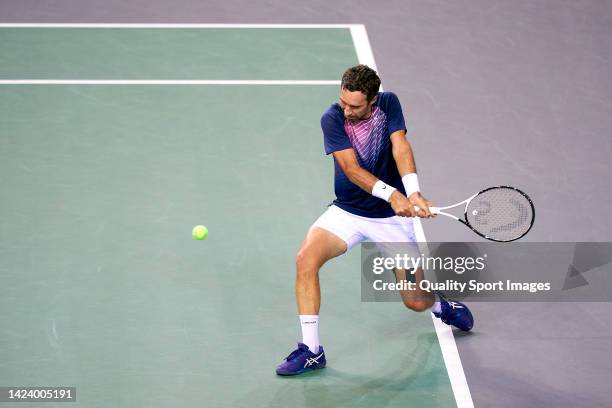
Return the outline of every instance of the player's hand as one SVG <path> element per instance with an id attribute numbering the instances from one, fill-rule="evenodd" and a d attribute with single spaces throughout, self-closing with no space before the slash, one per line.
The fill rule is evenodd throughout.
<path id="1" fill-rule="evenodd" d="M 413 203 L 404 195 L 400 192 L 396 190 L 392 194 L 389 199 L 389 203 L 397 216 L 408 217 L 414 217 L 418 215 Z"/>
<path id="2" fill-rule="evenodd" d="M 415 192 L 409 196 L 408 199 L 412 206 L 416 206 L 420 209 L 417 211 L 415 211 L 415 215 L 422 218 L 428 218 L 435 217 L 435 214 L 432 214 L 429 207 L 431 207 L 432 203 L 421 195 L 420 192 Z"/>

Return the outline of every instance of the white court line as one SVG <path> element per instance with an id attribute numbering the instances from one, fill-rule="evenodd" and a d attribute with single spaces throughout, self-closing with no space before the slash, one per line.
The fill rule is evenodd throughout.
<path id="1" fill-rule="evenodd" d="M 0 23 L 0 28 L 85 28 L 281 28 L 351 28 L 357 26 L 356 24 L 162 24 L 138 24 L 128 23 L 124 24 L 120 23 Z"/>
<path id="2" fill-rule="evenodd" d="M 473 408 L 474 406 L 470 391 L 467 382 L 451 328 L 439 319 L 434 317 L 432 313 L 432 318 L 437 335 L 442 351 L 443 358 L 446 365 L 455 399 L 459 408 Z"/>
<path id="3" fill-rule="evenodd" d="M 364 25 L 354 25 L 350 30 L 356 53 L 360 64 L 364 64 L 376 70 L 377 70 L 373 54 L 372 48 L 370 44 L 366 29 Z"/>
<path id="4" fill-rule="evenodd" d="M 434 325 L 450 381 L 453 392 L 458 408 L 473 408 L 474 406 L 454 337 L 451 328 L 447 325 L 441 322 L 431 314 Z M 350 29 L 357 55 L 360 63 L 365 64 L 378 71 L 375 62 L 372 50 L 365 27 L 364 25 L 354 25 Z M 426 238 L 419 217 L 414 217 L 413 222 L 416 236 L 418 241 L 422 243 L 426 247 Z"/>
<path id="5" fill-rule="evenodd" d="M 226 85 L 259 85 L 263 86 L 276 85 L 288 85 L 292 86 L 297 85 L 317 86 L 322 85 L 332 85 L 336 86 L 340 85 L 340 80 L 106 80 L 93 80 L 81 79 L 75 80 L 53 79 L 30 79 L 6 80 L 0 80 L 0 85 Z"/>

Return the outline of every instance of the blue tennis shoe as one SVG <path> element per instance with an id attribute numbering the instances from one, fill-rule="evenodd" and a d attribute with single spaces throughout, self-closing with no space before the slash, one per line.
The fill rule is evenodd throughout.
<path id="1" fill-rule="evenodd" d="M 439 313 L 433 312 L 434 316 L 441 319 L 445 323 L 456 327 L 464 331 L 468 331 L 472 329 L 474 322 L 473 316 L 465 304 L 445 298 L 442 294 L 438 292 L 441 306 L 441 312 Z"/>
<path id="2" fill-rule="evenodd" d="M 319 346 L 318 353 L 312 353 L 308 347 L 302 343 L 298 343 L 298 348 L 291 353 L 276 369 L 276 374 L 283 376 L 291 376 L 301 374 L 310 371 L 323 368 L 326 366 L 326 360 L 323 347 Z"/>

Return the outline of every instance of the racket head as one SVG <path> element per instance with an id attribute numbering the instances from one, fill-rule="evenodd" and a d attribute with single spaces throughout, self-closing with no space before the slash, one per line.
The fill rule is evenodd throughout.
<path id="1" fill-rule="evenodd" d="M 512 186 L 495 186 L 482 190 L 467 202 L 464 211 L 465 224 L 471 228 L 474 232 L 486 239 L 498 242 L 510 242 L 521 238 L 529 232 L 533 225 L 535 218 L 535 209 L 532 201 L 526 193 Z"/>

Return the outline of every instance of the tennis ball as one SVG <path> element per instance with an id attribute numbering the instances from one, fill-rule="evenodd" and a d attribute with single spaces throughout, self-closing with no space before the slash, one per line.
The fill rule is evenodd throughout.
<path id="1" fill-rule="evenodd" d="M 208 229 L 204 226 L 202 225 L 198 225 L 193 228 L 192 233 L 193 237 L 197 240 L 203 240 L 207 237 L 208 233 Z"/>

